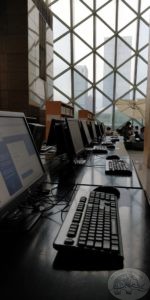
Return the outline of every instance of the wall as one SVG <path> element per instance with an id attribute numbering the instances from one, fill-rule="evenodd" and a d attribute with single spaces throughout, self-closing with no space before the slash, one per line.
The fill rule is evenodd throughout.
<path id="1" fill-rule="evenodd" d="M 28 51 L 27 46 L 27 5 L 25 0 L 16 0 L 12 1 L 7 0 L 3 1 L 0 1 L 0 109 L 3 110 L 27 111 L 28 103 L 28 62 L 27 55 Z"/>
<path id="2" fill-rule="evenodd" d="M 14 0 L 12 1 L 6 0 L 4 1 L 0 1 L 0 110 L 23 111 L 28 116 L 34 115 L 43 119 L 45 115 L 44 111 L 45 105 L 45 100 L 52 99 L 52 83 L 53 67 L 52 18 L 50 12 L 47 8 L 45 3 L 41 0 Z M 39 75 L 39 12 L 46 21 L 46 76 L 45 80 L 41 79 Z"/>
<path id="3" fill-rule="evenodd" d="M 53 90 L 52 86 L 53 66 L 53 45 L 52 41 L 53 41 L 51 16 L 45 15 L 43 11 L 43 7 L 39 7 L 39 2 L 41 1 L 36 1 L 28 0 L 28 51 L 29 67 L 28 71 L 29 77 L 29 103 L 32 105 L 37 106 L 44 110 L 45 106 L 45 101 L 52 98 Z M 39 73 L 39 10 L 46 22 L 46 76 L 45 80 L 41 79 Z"/>

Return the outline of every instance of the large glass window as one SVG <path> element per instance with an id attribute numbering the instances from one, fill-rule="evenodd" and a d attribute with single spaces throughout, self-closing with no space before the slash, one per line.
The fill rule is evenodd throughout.
<path id="1" fill-rule="evenodd" d="M 142 99 L 145 100 L 147 83 L 148 49 L 149 39 L 149 13 L 150 11 L 149 0 L 110 0 L 106 1 L 102 0 L 47 0 L 48 5 L 52 11 L 53 17 L 54 57 L 54 70 L 53 83 L 54 93 L 53 100 L 59 100 L 73 104 L 76 112 L 82 108 L 90 110 L 96 114 L 96 118 L 115 128 L 119 126 L 124 121 L 132 117 L 123 113 L 118 110 L 117 103 L 120 99 L 137 101 Z M 137 120 L 142 123 L 142 118 Z"/>

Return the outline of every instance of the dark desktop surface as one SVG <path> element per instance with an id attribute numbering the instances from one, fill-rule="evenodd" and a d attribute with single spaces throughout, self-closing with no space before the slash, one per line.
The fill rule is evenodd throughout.
<path id="1" fill-rule="evenodd" d="M 22 234 L 14 234 L 1 235 L 0 261 L 1 269 L 1 278 L 0 282 L 1 300 L 11 299 L 24 300 L 30 299 L 45 300 L 50 299 L 54 300 L 67 299 L 77 299 L 82 300 L 87 299 L 91 300 L 106 299 L 115 299 L 108 287 L 109 280 L 116 270 L 104 264 L 100 259 L 93 263 L 90 259 L 86 266 L 82 264 L 82 261 L 78 262 L 73 258 L 68 256 L 64 257 L 53 248 L 53 242 L 62 223 L 60 210 L 62 207 L 58 206 L 53 209 L 50 215 L 40 220 L 34 228 L 29 232 Z M 119 271 L 126 271 L 126 267 L 142 271 L 150 278 L 150 260 L 149 256 L 150 250 L 150 237 L 149 233 L 150 223 L 150 209 L 144 195 L 142 189 L 128 189 L 120 188 L 119 211 L 121 223 L 121 228 L 123 244 L 124 260 L 123 268 Z M 92 186 L 77 186 L 77 192 L 80 196 L 81 191 L 87 194 Z M 147 293 L 143 299 L 149 299 L 149 293 Z M 135 292 L 131 289 L 130 297 Z M 66 216 L 64 212 L 63 218 Z"/>
<path id="2" fill-rule="evenodd" d="M 49 196 L 51 200 L 55 200 L 56 205 L 52 205 L 50 210 L 46 212 L 29 232 L 1 232 L 0 262 L 1 268 L 0 286 L 1 300 L 11 299 L 22 300 L 32 299 L 43 300 L 77 299 L 82 300 L 114 299 L 115 293 L 128 297 L 135 296 L 135 292 L 144 299 L 149 299 L 149 294 L 147 284 L 142 282 L 142 289 L 138 288 L 137 283 L 138 279 L 136 277 L 136 289 L 131 286 L 125 285 L 124 290 L 115 288 L 117 285 L 110 287 L 111 277 L 119 268 L 120 272 L 128 270 L 141 271 L 150 278 L 150 260 L 149 256 L 150 250 L 150 208 L 144 192 L 139 181 L 133 165 L 132 164 L 133 177 L 118 177 L 105 175 L 105 160 L 106 156 L 96 156 L 92 154 L 88 157 L 87 166 L 76 166 L 72 165 L 63 157 L 55 159 L 46 164 L 47 179 L 46 186 L 50 191 Z M 53 248 L 53 243 L 69 208 L 71 202 L 82 194 L 89 195 L 87 194 L 98 185 L 112 185 L 117 187 L 120 192 L 120 197 L 118 201 L 123 245 L 124 261 L 122 267 L 108 265 L 106 260 L 102 262 L 100 258 L 96 261 L 91 258 L 85 262 L 80 259 L 79 261 L 74 257 L 62 255 Z"/>
<path id="3" fill-rule="evenodd" d="M 133 162 L 127 156 L 122 158 L 129 164 L 132 171 L 132 176 L 125 176 L 105 175 L 105 163 L 107 155 L 93 155 L 92 153 L 88 155 L 87 162 L 83 165 L 75 165 L 66 160 L 58 159 L 58 157 L 56 162 L 53 160 L 47 168 L 47 172 L 49 175 L 49 179 L 51 183 L 57 183 L 61 182 L 67 183 L 87 185 L 110 185 L 118 187 L 135 188 L 141 188 L 141 184 L 136 171 L 134 167 Z"/>

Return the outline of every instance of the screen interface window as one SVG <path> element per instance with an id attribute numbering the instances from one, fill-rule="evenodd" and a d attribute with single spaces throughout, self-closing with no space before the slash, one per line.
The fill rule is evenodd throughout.
<path id="1" fill-rule="evenodd" d="M 0 186 L 1 194 L 0 205 L 0 209 L 9 202 L 15 197 L 21 193 L 26 189 L 31 186 L 32 183 L 36 182 L 43 174 L 43 169 L 36 152 L 29 133 L 23 118 L 11 117 L 0 117 Z"/>

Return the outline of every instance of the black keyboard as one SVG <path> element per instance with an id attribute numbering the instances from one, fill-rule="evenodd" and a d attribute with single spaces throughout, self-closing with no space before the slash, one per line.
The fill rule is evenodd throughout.
<path id="1" fill-rule="evenodd" d="M 102 145 L 98 145 L 100 146 L 94 146 L 92 150 L 92 153 L 99 154 L 107 154 L 108 152 L 107 147 Z"/>
<path id="2" fill-rule="evenodd" d="M 111 187 L 107 187 L 101 186 L 90 193 L 89 197 L 85 196 L 74 200 L 71 206 L 64 222 L 54 242 L 54 249 L 60 250 L 71 253 L 81 255 L 84 259 L 84 255 L 88 254 L 91 259 L 92 256 L 100 258 L 106 258 L 117 263 L 117 259 L 123 264 L 123 256 L 122 241 L 121 236 L 119 215 L 118 206 L 119 191 L 115 188 Z"/>
<path id="3" fill-rule="evenodd" d="M 116 160 L 114 159 L 112 160 L 106 160 L 105 173 L 109 175 L 113 175 L 126 176 L 131 176 L 132 174 L 132 172 L 129 165 L 126 161 L 119 159 L 121 160 L 116 159 Z"/>

